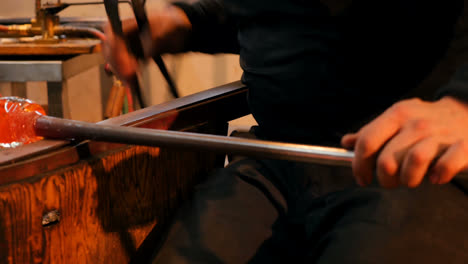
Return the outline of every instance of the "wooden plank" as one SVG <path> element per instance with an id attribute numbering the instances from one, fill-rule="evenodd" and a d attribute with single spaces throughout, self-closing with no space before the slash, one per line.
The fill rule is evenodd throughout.
<path id="1" fill-rule="evenodd" d="M 0 56 L 29 56 L 33 55 L 48 56 L 54 56 L 77 55 L 83 54 L 96 53 L 101 51 L 100 40 L 86 39 L 70 39 L 64 42 L 54 43 L 8 43 L 0 43 Z"/>
<path id="2" fill-rule="evenodd" d="M 0 149 L 0 171 L 3 171 L 4 167 L 11 164 L 20 162 L 27 159 L 30 159 L 45 153 L 50 152 L 70 144 L 70 141 L 48 140 L 42 140 L 37 142 L 12 149 Z"/>

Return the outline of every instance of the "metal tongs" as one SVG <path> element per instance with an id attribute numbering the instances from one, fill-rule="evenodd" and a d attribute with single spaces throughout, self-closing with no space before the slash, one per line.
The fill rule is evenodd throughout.
<path id="1" fill-rule="evenodd" d="M 128 50 L 138 58 L 142 58 L 146 56 L 150 56 L 152 47 L 152 43 L 148 17 L 147 17 L 145 9 L 145 0 L 131 0 L 130 2 L 137 22 L 139 33 L 139 42 L 131 42 L 125 37 L 122 26 L 122 22 L 120 17 L 118 3 L 119 5 L 119 0 L 104 0 L 105 9 L 111 25 L 112 29 L 117 36 L 120 37 L 126 41 Z M 179 97 L 176 86 L 169 74 L 169 73 L 161 56 L 157 55 L 152 57 L 154 61 L 158 66 L 168 85 L 171 93 L 175 99 Z M 136 75 L 130 82 L 130 84 L 134 89 L 138 98 L 141 108 L 146 107 L 142 95 L 141 86 Z"/>

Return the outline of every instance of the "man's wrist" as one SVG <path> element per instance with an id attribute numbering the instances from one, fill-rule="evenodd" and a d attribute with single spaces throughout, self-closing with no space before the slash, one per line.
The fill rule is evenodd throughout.
<path id="1" fill-rule="evenodd" d="M 436 103 L 443 105 L 445 107 L 454 107 L 459 108 L 460 111 L 464 111 L 468 113 L 468 100 L 450 95 L 446 95 L 439 99 Z"/>

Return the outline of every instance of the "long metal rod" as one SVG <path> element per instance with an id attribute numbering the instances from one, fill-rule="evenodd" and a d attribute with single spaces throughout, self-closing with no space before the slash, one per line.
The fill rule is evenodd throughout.
<path id="1" fill-rule="evenodd" d="M 140 128 L 103 125 L 78 121 L 42 116 L 37 119 L 35 125 L 36 133 L 47 138 L 62 139 L 86 139 L 127 144 L 163 147 L 174 147 L 183 149 L 206 150 L 227 154 L 238 154 L 251 157 L 286 160 L 311 163 L 341 166 L 351 166 L 351 162 L 354 156 L 353 152 L 344 149 L 285 143 L 221 136 L 184 132 Z"/>
<path id="2" fill-rule="evenodd" d="M 267 141 L 221 136 L 184 132 L 141 128 L 116 126 L 97 124 L 46 116 L 42 116 L 36 119 L 35 127 L 37 135 L 55 139 L 76 139 L 83 140 L 87 139 L 92 140 L 137 145 L 161 147 L 170 147 L 183 149 L 200 150 L 206 150 L 226 154 L 238 154 L 250 157 L 283 160 L 337 166 L 351 167 L 352 161 L 354 157 L 354 152 L 345 149 L 317 146 Z M 458 179 L 462 178 L 468 180 L 468 171 L 464 171 L 457 175 Z"/>

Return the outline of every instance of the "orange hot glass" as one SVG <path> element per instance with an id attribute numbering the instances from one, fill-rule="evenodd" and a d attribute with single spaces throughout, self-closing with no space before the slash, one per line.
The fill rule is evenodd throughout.
<path id="1" fill-rule="evenodd" d="M 0 148 L 9 148 L 38 141 L 43 138 L 37 136 L 34 129 L 35 120 L 40 116 L 45 114 L 44 109 L 39 105 L 27 99 L 16 97 L 2 97 L 0 100 Z"/>

